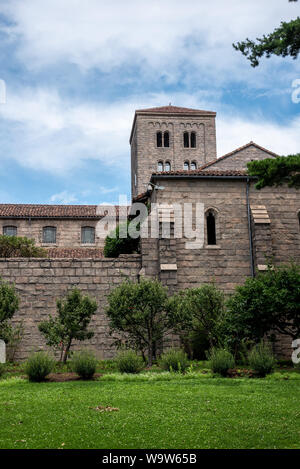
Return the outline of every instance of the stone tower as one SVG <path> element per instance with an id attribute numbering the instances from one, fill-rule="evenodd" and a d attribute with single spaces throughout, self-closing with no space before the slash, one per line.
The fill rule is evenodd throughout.
<path id="1" fill-rule="evenodd" d="M 216 159 L 216 149 L 215 112 L 178 107 L 169 105 L 161 107 L 140 110 L 136 110 L 130 138 L 131 152 L 131 175 L 132 197 L 145 192 L 152 173 L 159 171 L 179 171 L 199 168 L 201 166 Z"/>

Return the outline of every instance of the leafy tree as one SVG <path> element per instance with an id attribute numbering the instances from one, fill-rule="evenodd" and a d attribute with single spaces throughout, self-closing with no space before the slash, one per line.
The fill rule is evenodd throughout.
<path id="1" fill-rule="evenodd" d="M 122 254 L 131 254 L 139 251 L 139 244 L 140 238 L 132 238 L 128 234 L 126 238 L 120 238 L 120 225 L 118 225 L 114 233 L 112 233 L 106 237 L 104 249 L 104 257 L 110 257 L 115 258 Z M 128 232 L 128 227 L 131 222 L 127 221 L 127 234 Z M 125 224 L 122 224 L 121 227 L 125 228 Z"/>
<path id="2" fill-rule="evenodd" d="M 295 155 L 290 155 L 286 157 L 269 158 L 259 161 L 252 161 L 247 164 L 249 175 L 258 177 L 258 181 L 255 188 L 260 189 L 266 186 L 277 186 L 287 182 L 289 187 L 293 187 L 300 188 L 300 153 Z"/>
<path id="3" fill-rule="evenodd" d="M 0 339 L 1 339 L 8 343 L 12 333 L 13 329 L 9 321 L 10 321 L 15 313 L 18 309 L 19 305 L 19 300 L 17 294 L 16 294 L 14 285 L 10 285 L 6 283 L 0 278 Z"/>
<path id="4" fill-rule="evenodd" d="M 267 272 L 258 274 L 255 278 L 248 278 L 244 285 L 236 287 L 235 293 L 228 301 L 228 311 L 224 319 L 222 326 L 225 343 L 233 350 L 237 351 L 243 341 L 248 340 L 257 343 L 266 336 L 272 340 L 272 333 L 277 332 L 289 336 L 293 339 L 300 337 L 300 265 L 292 264 L 289 266 L 282 266 L 275 268 L 270 266 Z"/>
<path id="5" fill-rule="evenodd" d="M 23 237 L 12 236 L 0 235 L 0 258 L 23 257 L 46 257 L 46 251 L 43 249 L 35 246 L 34 240 Z"/>
<path id="6" fill-rule="evenodd" d="M 195 332 L 204 331 L 211 347 L 218 344 L 218 332 L 219 326 L 224 310 L 224 294 L 220 291 L 213 285 L 202 285 L 201 287 L 184 290 L 173 296 L 170 300 L 169 307 L 172 312 L 171 318 L 175 332 L 179 334 L 183 343 L 188 339 L 191 332 Z"/>
<path id="7" fill-rule="evenodd" d="M 298 56 L 300 49 L 300 16 L 289 22 L 281 22 L 280 27 L 276 28 L 272 33 L 265 35 L 261 38 L 257 38 L 257 43 L 247 38 L 246 40 L 233 45 L 233 47 L 247 57 L 253 67 L 257 67 L 259 64 L 259 59 L 265 55 L 268 59 L 272 55 L 283 56 L 281 57 L 292 56 L 295 60 Z M 291 2 L 296 0 L 288 0 Z"/>
<path id="8" fill-rule="evenodd" d="M 57 309 L 58 315 L 54 318 L 50 315 L 48 320 L 40 323 L 38 327 L 45 337 L 48 346 L 61 349 L 61 360 L 66 363 L 73 340 L 83 341 L 92 338 L 94 334 L 93 332 L 87 330 L 92 317 L 95 313 L 97 309 L 97 305 L 96 301 L 92 300 L 87 296 L 83 296 L 81 292 L 76 287 L 68 293 L 65 300 L 57 300 Z"/>
<path id="9" fill-rule="evenodd" d="M 118 339 L 116 343 L 121 346 L 122 342 L 127 346 L 141 351 L 143 355 L 147 350 L 148 363 L 151 367 L 155 355 L 157 346 L 162 339 L 164 334 L 171 329 L 168 314 L 167 307 L 168 301 L 167 290 L 158 280 L 151 280 L 141 279 L 140 283 L 134 283 L 129 281 L 125 282 L 112 291 L 108 297 L 108 307 L 106 311 L 110 321 L 111 334 L 115 332 L 125 334 L 125 339 Z"/>

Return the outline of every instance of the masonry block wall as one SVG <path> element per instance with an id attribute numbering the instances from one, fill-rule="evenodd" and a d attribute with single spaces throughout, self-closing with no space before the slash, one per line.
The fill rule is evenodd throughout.
<path id="1" fill-rule="evenodd" d="M 91 328 L 96 333 L 91 340 L 76 344 L 75 350 L 87 348 L 94 351 L 99 358 L 111 358 L 116 351 L 111 347 L 113 340 L 108 333 L 108 320 L 105 314 L 106 298 L 109 292 L 127 278 L 137 282 L 141 266 L 140 255 L 123 255 L 116 259 L 6 259 L 0 259 L 0 277 L 9 282 L 14 282 L 20 298 L 19 312 L 13 317 L 16 324 L 23 320 L 24 328 L 24 336 L 15 358 L 17 360 L 23 360 L 33 351 L 47 348 L 43 338 L 38 329 L 38 324 L 43 320 L 56 313 L 56 299 L 64 296 L 71 287 L 77 286 L 83 293 L 95 298 L 99 306 L 96 314 L 92 320 Z"/>

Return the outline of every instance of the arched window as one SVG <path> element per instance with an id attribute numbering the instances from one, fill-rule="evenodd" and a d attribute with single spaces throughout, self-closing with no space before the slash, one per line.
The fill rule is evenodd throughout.
<path id="1" fill-rule="evenodd" d="M 191 170 L 196 170 L 197 168 L 197 164 L 194 160 L 192 163 L 191 161 Z"/>
<path id="2" fill-rule="evenodd" d="M 165 132 L 164 133 L 164 147 L 169 147 L 169 132 L 167 131 Z"/>
<path id="3" fill-rule="evenodd" d="M 162 132 L 157 132 L 156 137 L 157 143 L 157 147 L 162 147 Z"/>
<path id="4" fill-rule="evenodd" d="M 216 226 L 215 217 L 212 211 L 209 211 L 207 214 L 206 218 L 207 232 L 207 244 L 210 245 L 216 245 Z"/>
<path id="5" fill-rule="evenodd" d="M 159 161 L 157 165 L 157 170 L 158 172 L 162 172 L 163 170 L 163 162 L 161 161 Z"/>
<path id="6" fill-rule="evenodd" d="M 187 161 L 185 162 L 184 163 L 184 170 L 189 170 L 190 169 L 189 164 L 189 162 Z"/>
<path id="7" fill-rule="evenodd" d="M 86 226 L 81 228 L 81 240 L 82 244 L 94 244 L 95 242 L 95 229 L 94 227 L 90 227 Z"/>
<path id="8" fill-rule="evenodd" d="M 3 235 L 10 236 L 17 236 L 17 227 L 15 226 L 4 226 L 3 229 Z"/>
<path id="9" fill-rule="evenodd" d="M 171 166 L 170 162 L 167 161 L 165 164 L 165 171 L 167 172 L 171 171 Z"/>
<path id="10" fill-rule="evenodd" d="M 189 148 L 189 134 L 188 132 L 184 132 L 183 134 L 183 138 L 184 148 Z"/>
<path id="11" fill-rule="evenodd" d="M 191 148 L 196 148 L 196 134 L 195 132 L 191 132 Z"/>
<path id="12" fill-rule="evenodd" d="M 43 228 L 43 243 L 48 244 L 56 243 L 56 227 L 48 226 Z"/>

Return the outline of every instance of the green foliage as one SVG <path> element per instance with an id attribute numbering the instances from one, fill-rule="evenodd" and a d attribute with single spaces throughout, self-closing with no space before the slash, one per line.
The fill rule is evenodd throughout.
<path id="1" fill-rule="evenodd" d="M 194 360 L 206 360 L 206 353 L 209 349 L 210 345 L 206 332 L 200 327 L 190 332 L 185 332 L 181 331 L 180 336 L 181 343 L 184 350 L 187 354 L 188 358 Z"/>
<path id="2" fill-rule="evenodd" d="M 288 22 L 281 22 L 280 27 L 276 28 L 271 34 L 265 35 L 261 38 L 257 38 L 257 43 L 247 38 L 246 41 L 233 44 L 233 47 L 247 57 L 253 67 L 259 66 L 259 61 L 265 54 L 268 59 L 273 55 L 281 56 L 284 57 L 289 56 L 295 59 L 297 58 L 300 50 L 300 16 L 295 19 Z"/>
<path id="3" fill-rule="evenodd" d="M 187 342 L 189 334 L 193 331 L 198 332 L 203 330 L 211 347 L 219 343 L 219 327 L 224 311 L 224 294 L 213 285 L 202 285 L 201 287 L 189 289 L 182 291 L 172 297 L 169 302 L 169 310 L 172 314 L 170 316 L 175 332 L 179 334 L 183 343 Z"/>
<path id="4" fill-rule="evenodd" d="M 189 365 L 189 362 L 186 353 L 181 350 L 172 349 L 162 354 L 159 361 L 159 366 L 163 369 L 167 371 L 181 372 L 185 372 Z"/>
<path id="5" fill-rule="evenodd" d="M 219 374 L 222 376 L 227 376 L 228 370 L 234 368 L 235 364 L 234 358 L 231 352 L 223 348 L 212 348 L 209 353 L 208 357 L 210 364 L 211 370 L 215 373 Z"/>
<path id="6" fill-rule="evenodd" d="M 73 341 L 74 340 L 83 341 L 92 338 L 94 334 L 92 331 L 88 331 L 87 329 L 93 315 L 97 309 L 97 305 L 96 301 L 92 300 L 87 296 L 83 296 L 81 292 L 76 287 L 67 294 L 67 295 L 65 300 L 57 300 L 57 307 L 58 313 L 56 317 L 49 316 L 49 319 L 40 323 L 39 328 L 40 332 L 42 332 L 46 339 L 48 346 L 55 348 L 60 348 L 61 352 L 61 358 L 65 364 Z"/>
<path id="7" fill-rule="evenodd" d="M 259 161 L 252 161 L 247 164 L 249 175 L 258 177 L 258 181 L 255 187 L 259 189 L 269 186 L 278 186 L 287 183 L 289 187 L 293 187 L 300 188 L 300 152 L 299 154 L 291 155 L 285 157 L 269 158 Z"/>
<path id="8" fill-rule="evenodd" d="M 39 382 L 44 381 L 47 375 L 53 370 L 54 364 L 54 360 L 47 354 L 43 352 L 37 352 L 30 356 L 27 361 L 25 365 L 25 372 L 29 379 L 29 381 L 35 382 Z"/>
<path id="9" fill-rule="evenodd" d="M 7 355 L 8 359 L 10 362 L 14 362 L 16 352 L 20 343 L 21 342 L 24 335 L 24 330 L 23 321 L 20 322 L 20 323 L 16 325 L 12 325 L 8 324 L 5 333 L 5 341 L 7 344 Z"/>
<path id="10" fill-rule="evenodd" d="M 141 279 L 140 283 L 134 283 L 128 280 L 114 289 L 108 296 L 108 307 L 106 312 L 109 318 L 111 334 L 115 332 L 120 333 L 124 333 L 124 338 L 118 339 L 116 343 L 120 346 L 125 344 L 127 348 L 132 348 L 138 350 L 143 354 L 147 349 L 148 361 L 150 367 L 152 364 L 153 356 L 155 356 L 157 343 L 162 340 L 164 333 L 170 330 L 169 318 L 167 310 L 167 289 L 161 285 L 159 281 Z"/>
<path id="11" fill-rule="evenodd" d="M 122 254 L 130 254 L 139 252 L 139 244 L 140 238 L 132 238 L 128 233 L 126 238 L 120 237 L 120 225 L 118 225 L 114 233 L 112 233 L 106 237 L 105 241 L 104 252 L 104 256 L 107 257 L 115 258 Z M 127 221 L 127 234 L 128 232 L 128 227 L 131 222 Z M 125 229 L 126 224 L 122 224 L 121 228 Z"/>
<path id="12" fill-rule="evenodd" d="M 0 364 L 0 378 L 4 375 L 5 371 L 5 365 L 1 363 Z"/>
<path id="13" fill-rule="evenodd" d="M 7 345 L 9 343 L 13 335 L 14 329 L 10 322 L 13 316 L 18 309 L 19 305 L 19 300 L 17 295 L 13 284 L 11 285 L 7 283 L 0 279 L 0 339 L 4 340 Z"/>
<path id="14" fill-rule="evenodd" d="M 46 257 L 47 253 L 44 249 L 35 246 L 34 240 L 23 237 L 12 236 L 0 235 L 0 258 L 25 257 L 32 257 L 37 258 Z"/>
<path id="15" fill-rule="evenodd" d="M 95 356 L 90 352 L 86 351 L 76 353 L 72 356 L 71 365 L 71 369 L 81 377 L 82 379 L 87 380 L 92 379 L 96 371 L 97 365 L 97 360 Z"/>
<path id="16" fill-rule="evenodd" d="M 228 301 L 228 311 L 224 319 L 222 326 L 222 331 L 225 342 L 231 350 L 237 351 L 242 340 L 251 340 L 257 343 L 266 335 L 272 340 L 271 331 L 291 336 L 294 340 L 300 336 L 300 266 L 292 264 L 289 266 L 283 266 L 274 268 L 270 267 L 267 272 L 261 273 L 254 278 L 247 279 L 244 285 L 237 287 L 235 293 Z"/>
<path id="17" fill-rule="evenodd" d="M 137 355 L 135 351 L 131 350 L 123 350 L 118 354 L 116 358 L 116 362 L 118 369 L 121 373 L 138 373 L 143 369 L 144 363 L 144 362 L 141 356 Z"/>
<path id="18" fill-rule="evenodd" d="M 256 372 L 259 377 L 264 377 L 268 374 L 272 373 L 276 364 L 276 361 L 272 352 L 271 346 L 262 341 L 257 345 L 250 351 L 248 359 L 250 367 Z"/>

